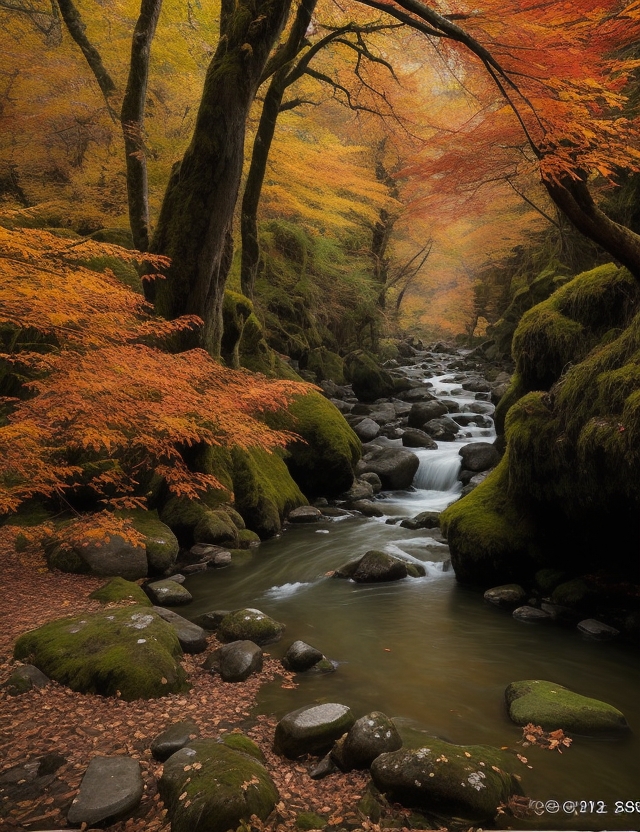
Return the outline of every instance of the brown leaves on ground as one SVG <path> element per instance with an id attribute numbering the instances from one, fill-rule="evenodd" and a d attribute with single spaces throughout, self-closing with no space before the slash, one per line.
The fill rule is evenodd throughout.
<path id="1" fill-rule="evenodd" d="M 226 732 L 241 730 L 260 746 L 281 797 L 278 806 L 266 823 L 246 824 L 257 832 L 287 832 L 294 829 L 299 812 L 315 812 L 333 826 L 345 825 L 377 832 L 380 828 L 358 813 L 357 805 L 369 781 L 368 773 L 335 774 L 316 782 L 307 773 L 316 760 L 289 762 L 272 753 L 275 718 L 251 715 L 259 687 L 279 676 L 291 679 L 276 660 L 267 658 L 263 672 L 241 684 L 227 684 L 201 669 L 202 656 L 184 656 L 183 663 L 192 684 L 191 692 L 148 701 L 124 702 L 118 699 L 78 694 L 56 683 L 12 698 L 0 691 L 0 777 L 11 769 L 55 752 L 66 758 L 43 788 L 32 788 L 30 783 L 0 785 L 0 825 L 6 832 L 67 828 L 66 815 L 88 765 L 93 756 L 129 755 L 140 762 L 144 784 L 142 803 L 131 817 L 105 827 L 108 832 L 169 832 L 170 826 L 156 787 L 163 768 L 149 753 L 150 741 L 170 724 L 190 717 L 199 727 L 202 737 L 217 737 Z M 48 572 L 36 549 L 17 554 L 6 530 L 0 530 L 0 553 L 6 597 L 0 634 L 0 683 L 13 672 L 12 647 L 18 635 L 57 617 L 99 610 L 100 603 L 88 599 L 88 594 L 105 582 L 99 578 Z M 382 820 L 393 817 L 400 827 L 407 827 L 408 811 L 399 806 L 387 806 Z"/>
<path id="2" fill-rule="evenodd" d="M 534 745 L 550 750 L 556 750 L 561 754 L 563 747 L 568 748 L 572 743 L 572 739 L 566 735 L 562 729 L 558 729 L 547 733 L 542 727 L 529 722 L 523 729 L 523 736 L 522 745 L 526 747 Z"/>

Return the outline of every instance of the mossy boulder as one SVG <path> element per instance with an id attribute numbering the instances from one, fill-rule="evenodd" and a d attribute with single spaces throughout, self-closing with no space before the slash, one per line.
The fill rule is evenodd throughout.
<path id="1" fill-rule="evenodd" d="M 263 765 L 254 757 L 212 739 L 194 741 L 171 756 L 165 763 L 158 787 L 171 821 L 172 832 L 226 832 L 230 829 L 235 829 L 244 821 L 249 821 L 253 814 L 264 821 L 274 808 L 279 796 L 271 777 Z"/>
<path id="2" fill-rule="evenodd" d="M 168 525 L 161 521 L 156 510 L 148 510 L 139 509 L 118 512 L 119 516 L 130 519 L 135 529 L 144 535 L 146 554 L 150 572 L 160 573 L 172 568 L 176 561 L 179 550 L 179 544 L 177 538 Z"/>
<path id="3" fill-rule="evenodd" d="M 118 576 L 131 581 L 146 577 L 148 573 L 148 564 L 145 546 L 135 545 L 120 534 L 112 534 L 105 540 L 103 531 L 97 527 L 87 531 L 84 538 L 71 546 L 60 543 L 54 536 L 45 545 L 45 554 L 50 568 L 78 574 L 90 574 L 102 577 Z"/>
<path id="4" fill-rule="evenodd" d="M 512 795 L 523 793 L 514 772 L 514 761 L 499 749 L 487 746 L 459 746 L 431 737 L 423 747 L 415 749 L 404 749 L 379 755 L 371 764 L 371 776 L 376 787 L 390 799 L 407 806 L 474 821 L 488 821 L 494 818 L 500 805 L 506 803 Z"/>
<path id="5" fill-rule="evenodd" d="M 89 597 L 104 604 L 115 604 L 134 603 L 140 606 L 152 606 L 152 603 L 140 586 L 133 582 L 118 577 L 112 579 L 106 584 L 91 593 Z"/>
<path id="6" fill-rule="evenodd" d="M 224 292 L 223 311 L 223 334 L 221 346 L 221 354 L 229 366 L 236 368 L 240 368 L 240 343 L 247 320 L 253 313 L 253 305 L 250 299 L 239 293 L 228 290 Z"/>
<path id="7" fill-rule="evenodd" d="M 541 726 L 544 730 L 551 731 L 561 729 L 566 732 L 587 735 L 625 732 L 630 728 L 622 712 L 607 703 L 583 696 L 555 683 L 541 680 L 525 680 L 512 683 L 506 688 L 505 697 L 509 715 L 512 721 L 519 725 L 531 723 Z"/>
<path id="8" fill-rule="evenodd" d="M 239 540 L 237 527 L 229 516 L 225 511 L 221 510 L 209 510 L 205 511 L 196 525 L 193 531 L 194 539 L 196 543 L 207 543 L 234 548 L 238 547 Z"/>
<path id="9" fill-rule="evenodd" d="M 248 737 L 235 729 L 232 733 L 225 734 L 220 738 L 222 743 L 229 748 L 247 755 L 257 760 L 261 763 L 265 764 L 265 757 L 262 751 L 257 744 Z"/>
<path id="10" fill-rule="evenodd" d="M 394 378 L 390 373 L 380 367 L 374 356 L 363 350 L 358 350 L 349 354 L 345 360 L 345 372 L 347 379 L 351 382 L 354 392 L 358 399 L 364 402 L 370 402 L 393 395 L 409 388 L 410 384 L 406 380 Z"/>
<path id="11" fill-rule="evenodd" d="M 159 697 L 167 694 L 188 690 L 186 676 L 179 662 L 182 652 L 176 635 L 170 626 L 145 605 L 107 609 L 96 614 L 56 620 L 24 634 L 17 641 L 14 650 L 14 657 L 23 661 L 29 661 L 52 679 L 78 692 L 112 696 L 120 695 L 126 701 Z"/>
<path id="12" fill-rule="evenodd" d="M 319 347 L 310 351 L 306 359 L 304 368 L 313 373 L 316 381 L 330 380 L 339 385 L 345 384 L 344 361 L 338 354 L 329 350 L 325 347 Z"/>
<path id="13" fill-rule="evenodd" d="M 285 628 L 284 624 L 276 621 L 259 610 L 248 608 L 232 612 L 223 618 L 217 630 L 217 636 L 221 641 L 228 642 L 243 640 L 247 640 L 259 645 L 263 645 L 275 642 L 280 639 Z"/>
<path id="14" fill-rule="evenodd" d="M 207 536 L 208 532 L 214 533 L 219 532 L 222 539 L 226 536 L 237 543 L 237 533 L 235 525 L 221 507 L 228 497 L 228 492 L 223 490 L 213 490 L 204 494 L 197 500 L 181 496 L 172 496 L 164 504 L 159 512 L 160 520 L 170 528 L 182 546 L 190 547 L 196 542 L 208 542 L 215 543 L 220 541 L 196 539 L 196 528 L 198 533 Z"/>

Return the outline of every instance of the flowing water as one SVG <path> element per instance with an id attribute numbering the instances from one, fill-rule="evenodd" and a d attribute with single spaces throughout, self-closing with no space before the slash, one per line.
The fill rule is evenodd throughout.
<path id="1" fill-rule="evenodd" d="M 489 744 L 514 748 L 526 758 L 520 773 L 527 796 L 543 803 L 551 801 L 540 818 L 510 823 L 515 829 L 600 830 L 638 830 L 640 826 L 640 746 L 636 732 L 640 730 L 640 668 L 636 653 L 623 644 L 591 642 L 572 630 L 518 622 L 508 613 L 484 603 L 481 594 L 458 585 L 448 563 L 448 549 L 438 530 L 411 531 L 385 522 L 387 518 L 411 517 L 424 510 L 441 510 L 459 496 L 458 469 L 460 444 L 478 439 L 491 441 L 491 431 L 471 426 L 465 439 L 441 444 L 437 451 L 416 451 L 421 461 L 412 490 L 383 494 L 378 504 L 386 514 L 381 520 L 350 517 L 287 528 L 280 538 L 265 542 L 242 565 L 190 576 L 185 585 L 194 596 L 188 616 L 219 608 L 256 607 L 286 624 L 285 639 L 266 650 L 280 658 L 294 640 L 302 638 L 339 664 L 335 673 L 324 675 L 300 674 L 296 690 L 282 689 L 279 682 L 263 687 L 258 704 L 259 711 L 280 716 L 296 707 L 333 700 L 350 706 L 357 716 L 378 709 L 397 719 L 407 738 L 414 744 L 423 737 L 437 736 L 458 744 Z M 606 740 L 577 737 L 564 753 L 520 746 L 521 730 L 510 722 L 504 708 L 504 688 L 512 681 L 537 678 L 556 682 L 583 694 L 609 702 L 625 713 L 633 731 L 624 739 Z M 423 563 L 427 577 L 383 584 L 358 585 L 325 574 L 373 547 Z M 436 393 L 450 397 L 452 386 L 432 379 Z M 461 403 L 474 401 L 459 394 Z"/>

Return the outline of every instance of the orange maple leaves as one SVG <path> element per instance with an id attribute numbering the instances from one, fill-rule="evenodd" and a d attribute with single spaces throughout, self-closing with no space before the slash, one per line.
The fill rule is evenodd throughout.
<path id="1" fill-rule="evenodd" d="M 302 385 L 226 369 L 200 349 L 172 355 L 160 348 L 163 340 L 183 328 L 199 324 L 194 316 L 169 322 L 154 318 L 142 296 L 123 286 L 112 275 L 96 273 L 77 263 L 91 253 L 137 260 L 141 255 L 101 244 L 73 245 L 46 232 L 27 230 L 12 232 L 0 229 L 0 325 L 7 338 L 1 360 L 7 372 L 23 373 L 26 378 L 18 398 L 3 400 L 8 407 L 8 423 L 0 428 L 0 456 L 5 462 L 0 479 L 0 513 L 14 512 L 27 497 L 69 493 L 80 484 L 112 507 L 135 507 L 146 503 L 138 484 L 152 475 L 161 476 L 172 493 L 194 497 L 207 488 L 224 488 L 214 475 L 189 471 L 182 451 L 197 444 L 271 448 L 284 445 L 291 435 L 271 430 L 256 417 L 260 411 L 282 407 Z"/>

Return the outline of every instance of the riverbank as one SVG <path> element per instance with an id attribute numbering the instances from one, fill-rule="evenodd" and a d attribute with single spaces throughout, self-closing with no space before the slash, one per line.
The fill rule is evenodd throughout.
<path id="1" fill-rule="evenodd" d="M 144 784 L 144 795 L 139 808 L 126 819 L 100 828 L 112 832 L 157 832 L 171 829 L 156 785 L 163 766 L 152 758 L 148 745 L 167 726 L 188 717 L 200 727 L 202 738 L 240 730 L 258 744 L 266 758 L 266 764 L 280 794 L 280 800 L 269 822 L 253 827 L 268 832 L 296 829 L 300 814 L 316 813 L 332 828 L 373 829 L 374 825 L 355 808 L 367 789 L 368 773 L 335 774 L 317 782 L 307 775 L 312 763 L 287 761 L 271 751 L 276 719 L 251 715 L 260 687 L 277 679 L 286 687 L 294 684 L 276 659 L 266 658 L 263 671 L 240 684 L 229 684 L 201 669 L 202 657 L 185 655 L 182 661 L 192 687 L 190 692 L 153 700 L 126 702 L 116 699 L 78 694 L 56 683 L 13 697 L 0 692 L 0 822 L 7 831 L 67 829 L 66 815 L 90 760 L 94 757 L 127 754 L 140 762 Z M 87 596 L 105 582 L 101 579 L 48 571 L 40 554 L 33 549 L 17 554 L 7 530 L 0 530 L 0 551 L 6 595 L 0 631 L 0 677 L 4 679 L 11 673 L 13 645 L 19 634 L 57 617 L 95 611 L 102 605 Z M 30 782 L 28 764 L 47 756 L 50 766 L 58 765 L 54 772 Z M 389 807 L 389 816 L 383 825 L 406 828 L 409 810 Z M 23 776 L 6 777 L 26 764 Z M 210 638 L 209 651 L 218 646 L 214 637 Z"/>

